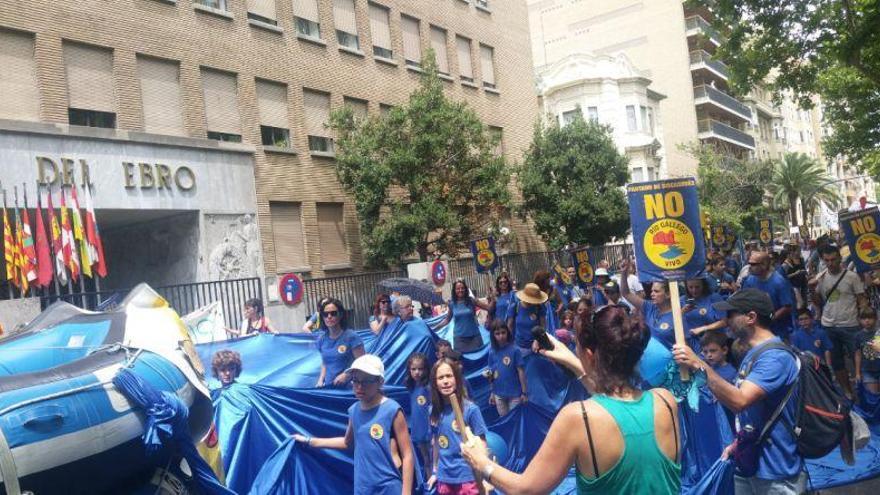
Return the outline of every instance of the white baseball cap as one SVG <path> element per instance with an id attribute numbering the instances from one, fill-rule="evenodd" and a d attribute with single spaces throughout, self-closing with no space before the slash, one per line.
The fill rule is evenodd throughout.
<path id="1" fill-rule="evenodd" d="M 609 276 L 609 272 L 604 268 L 599 268 L 595 270 L 594 275 L 597 276 Z"/>
<path id="2" fill-rule="evenodd" d="M 349 374 L 354 370 L 359 370 L 369 375 L 384 379 L 385 368 L 381 359 L 375 355 L 369 354 L 365 354 L 354 360 L 350 368 L 346 369 L 346 373 Z"/>

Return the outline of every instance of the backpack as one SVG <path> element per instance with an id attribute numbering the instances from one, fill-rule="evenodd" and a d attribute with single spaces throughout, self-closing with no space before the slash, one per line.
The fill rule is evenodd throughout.
<path id="1" fill-rule="evenodd" d="M 823 457 L 840 445 L 845 434 L 852 435 L 852 424 L 850 418 L 851 404 L 835 385 L 830 370 L 812 353 L 799 351 L 781 342 L 770 342 L 756 350 L 744 372 L 743 378 L 747 377 L 759 356 L 770 349 L 781 349 L 790 353 L 797 361 L 799 370 L 797 379 L 788 390 L 779 405 L 765 425 L 758 440 L 759 444 L 765 439 L 771 429 L 782 416 L 782 412 L 794 393 L 795 389 L 799 389 L 798 399 L 795 415 L 795 425 L 783 420 L 786 428 L 796 441 L 798 451 L 804 458 L 813 459 Z"/>

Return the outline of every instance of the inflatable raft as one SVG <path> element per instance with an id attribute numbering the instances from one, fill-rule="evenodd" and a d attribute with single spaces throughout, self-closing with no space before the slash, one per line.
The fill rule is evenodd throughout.
<path id="1" fill-rule="evenodd" d="M 204 379 L 204 370 L 185 328 L 177 314 L 149 287 L 143 284 L 132 291 L 117 309 L 104 313 L 87 312 L 66 303 L 53 304 L 21 332 L 0 340 L 0 494 L 16 494 L 27 491 L 40 495 L 59 493 L 123 493 L 119 487 L 135 485 L 137 477 L 170 463 L 169 453 L 163 452 L 148 455 L 144 446 L 146 416 L 115 387 L 112 380 L 123 367 L 158 391 L 173 394 L 189 409 L 188 425 L 194 439 L 202 439 L 212 422 L 212 404 Z"/>

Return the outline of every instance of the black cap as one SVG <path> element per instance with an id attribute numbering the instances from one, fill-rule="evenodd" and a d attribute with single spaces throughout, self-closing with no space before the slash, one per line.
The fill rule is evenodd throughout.
<path id="1" fill-rule="evenodd" d="M 603 285 L 606 290 L 610 290 L 613 292 L 619 291 L 619 287 L 617 283 L 613 280 L 609 281 Z"/>
<path id="2" fill-rule="evenodd" d="M 738 291 L 730 296 L 727 300 L 714 303 L 713 307 L 721 311 L 736 311 L 742 313 L 754 312 L 767 317 L 771 317 L 774 312 L 774 307 L 771 298 L 767 293 L 757 289 L 749 288 Z"/>

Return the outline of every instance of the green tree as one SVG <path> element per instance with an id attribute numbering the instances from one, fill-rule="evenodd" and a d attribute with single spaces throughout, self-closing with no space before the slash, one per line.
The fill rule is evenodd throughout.
<path id="1" fill-rule="evenodd" d="M 757 219 L 763 217 L 774 217 L 774 211 L 765 203 L 765 189 L 770 180 L 772 168 L 765 163 L 752 160 L 740 160 L 714 146 L 696 144 L 683 147 L 685 151 L 695 157 L 698 162 L 697 174 L 699 199 L 702 213 L 707 215 L 711 224 L 730 226 L 735 232 L 746 233 L 746 237 L 752 237 L 757 230 Z"/>
<path id="2" fill-rule="evenodd" d="M 336 131 L 336 173 L 343 187 L 355 200 L 367 266 L 381 267 L 394 264 L 415 251 L 424 262 L 430 254 L 455 254 L 464 248 L 467 241 L 499 222 L 503 212 L 510 208 L 509 169 L 497 151 L 498 137 L 491 134 L 472 109 L 462 102 L 451 101 L 444 94 L 433 53 L 429 52 L 425 58 L 420 87 L 411 94 L 407 104 L 392 109 L 385 115 L 356 120 L 351 110 L 346 107 L 332 114 L 330 127 Z"/>
<path id="3" fill-rule="evenodd" d="M 810 202 L 820 201 L 835 205 L 840 199 L 837 189 L 833 185 L 833 180 L 816 160 L 802 153 L 786 153 L 782 159 L 773 162 L 772 176 L 768 188 L 776 205 L 784 205 L 788 211 L 791 225 L 798 226 L 797 219 L 799 204 L 805 206 L 801 211 L 802 217 L 806 220 Z"/>
<path id="4" fill-rule="evenodd" d="M 521 216 L 531 218 L 539 235 L 555 250 L 573 244 L 601 244 L 626 235 L 629 227 L 628 208 L 622 188 L 629 178 L 628 159 L 618 151 L 612 139 L 610 128 L 591 121 L 586 123 L 582 117 L 562 127 L 555 123 L 548 126 L 540 122 L 536 125 L 532 143 L 522 166 L 517 169 L 517 177 L 522 196 Z"/>
<path id="5" fill-rule="evenodd" d="M 832 131 L 823 144 L 828 156 L 845 155 L 880 176 L 880 114 L 876 110 L 880 103 L 880 0 L 688 0 L 693 3 L 711 7 L 715 15 L 714 26 L 729 35 L 718 53 L 730 66 L 731 82 L 741 94 L 758 84 L 766 84 L 778 96 L 787 91 L 797 96 L 802 107 L 809 108 L 814 104 L 811 96 L 819 94 L 825 107 L 825 121 Z"/>

